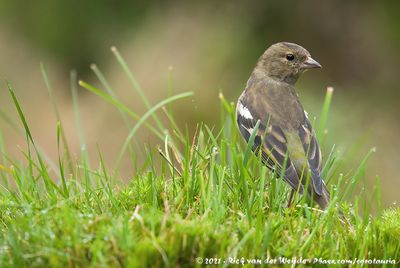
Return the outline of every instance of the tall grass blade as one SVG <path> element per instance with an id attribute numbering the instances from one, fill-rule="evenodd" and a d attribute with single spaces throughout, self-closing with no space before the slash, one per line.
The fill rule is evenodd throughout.
<path id="1" fill-rule="evenodd" d="M 56 115 L 57 121 L 59 122 L 57 131 L 61 131 L 58 133 L 60 134 L 62 139 L 63 149 L 65 150 L 65 154 L 67 158 L 67 165 L 70 173 L 74 173 L 73 160 L 65 133 L 65 132 L 61 122 L 62 122 L 60 114 L 56 100 L 54 96 L 54 93 L 50 83 L 45 65 L 41 62 L 40 66 L 42 74 L 43 79 L 45 83 L 46 87 Z"/>
<path id="2" fill-rule="evenodd" d="M 119 52 L 116 47 L 111 47 L 112 52 L 123 69 L 129 80 L 136 92 L 137 92 L 144 103 L 147 109 L 151 109 L 151 105 L 147 98 L 144 94 L 142 89 L 140 85 L 132 73 L 130 69 L 125 61 Z M 156 114 L 152 114 L 152 116 L 160 130 L 162 131 L 165 129 L 161 121 L 157 116 Z"/>
<path id="3" fill-rule="evenodd" d="M 184 93 L 178 94 L 169 98 L 166 99 L 160 102 L 154 106 L 143 115 L 130 132 L 127 137 L 120 151 L 119 156 L 116 163 L 116 167 L 119 167 L 119 165 L 126 150 L 128 145 L 142 124 L 144 124 L 148 117 L 152 116 L 157 110 L 166 105 L 177 100 L 188 97 L 193 95 L 193 92 L 186 92 Z"/>
<path id="4" fill-rule="evenodd" d="M 246 147 L 246 150 L 245 150 L 243 162 L 244 166 L 247 166 L 248 160 L 249 162 L 250 157 L 252 154 L 252 150 L 254 143 L 255 138 L 258 132 L 259 127 L 260 123 L 260 120 L 258 120 L 252 132 Z"/>
<path id="5" fill-rule="evenodd" d="M 323 145 L 324 136 L 327 122 L 333 94 L 334 89 L 332 88 L 334 87 L 328 87 L 326 93 L 324 101 L 322 110 L 320 116 L 319 123 L 317 131 L 317 139 L 321 145 L 322 143 Z"/>
<path id="6" fill-rule="evenodd" d="M 40 164 L 40 172 L 46 187 L 46 189 L 51 196 L 55 198 L 55 194 L 54 189 L 60 191 L 59 189 L 51 179 L 48 173 L 47 168 L 43 160 L 39 151 L 36 146 L 32 135 L 28 125 L 24 114 L 16 97 L 12 87 L 10 83 L 8 81 L 7 83 L 8 89 L 18 113 L 18 114 L 23 125 L 28 139 L 29 141 L 33 146 L 36 152 L 36 155 Z M 29 157 L 29 161 L 33 164 L 33 161 L 31 157 Z"/>
<path id="7" fill-rule="evenodd" d="M 140 116 L 133 112 L 127 107 L 120 102 L 116 100 L 109 95 L 103 92 L 95 87 L 88 84 L 82 81 L 79 81 L 79 85 L 100 97 L 104 100 L 111 104 L 118 109 L 124 112 L 131 117 L 136 120 L 138 121 L 142 120 Z M 146 122 L 145 121 L 145 126 L 159 138 L 162 140 L 164 139 L 164 135 L 150 124 Z"/>

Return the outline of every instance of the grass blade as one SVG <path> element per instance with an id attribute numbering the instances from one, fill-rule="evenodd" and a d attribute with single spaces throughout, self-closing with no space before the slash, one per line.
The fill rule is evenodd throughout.
<path id="1" fill-rule="evenodd" d="M 142 124 L 144 124 L 148 117 L 152 116 L 157 110 L 166 105 L 177 100 L 188 97 L 193 95 L 193 92 L 185 92 L 168 98 L 160 102 L 154 106 L 143 115 L 130 132 L 127 137 L 120 151 L 119 156 L 116 163 L 116 167 L 119 167 L 120 162 L 130 142 Z"/>

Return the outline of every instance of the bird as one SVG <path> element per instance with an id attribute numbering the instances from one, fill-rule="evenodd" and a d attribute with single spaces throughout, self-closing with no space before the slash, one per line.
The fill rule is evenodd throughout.
<path id="1" fill-rule="evenodd" d="M 313 59 L 308 51 L 300 45 L 288 42 L 280 42 L 272 45 L 261 55 L 247 82 L 245 89 L 240 96 L 237 102 L 236 109 L 237 124 L 242 135 L 247 143 L 251 140 L 253 153 L 261 158 L 262 163 L 270 169 L 276 170 L 278 175 L 293 189 L 289 198 L 289 207 L 295 192 L 302 196 L 305 190 L 322 209 L 326 209 L 330 200 L 330 193 L 322 177 L 322 154 L 314 131 L 295 89 L 296 82 L 302 73 L 310 69 L 323 67 Z"/>

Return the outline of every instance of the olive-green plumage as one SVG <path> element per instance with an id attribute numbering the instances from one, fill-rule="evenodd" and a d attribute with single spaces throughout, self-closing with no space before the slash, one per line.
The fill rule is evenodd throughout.
<path id="1" fill-rule="evenodd" d="M 329 204 L 329 192 L 324 183 L 321 176 L 322 161 L 321 154 L 314 132 L 299 99 L 294 86 L 301 73 L 311 68 L 321 68 L 320 64 L 311 58 L 310 53 L 302 47 L 292 43 L 282 42 L 270 46 L 259 59 L 247 83 L 246 88 L 238 100 L 237 109 L 237 123 L 242 134 L 247 142 L 258 120 L 260 123 L 253 147 L 253 151 L 257 154 L 261 153 L 263 162 L 270 168 L 276 168 L 290 186 L 302 195 L 306 182 L 306 178 L 309 174 L 310 180 L 307 191 L 323 209 Z"/>

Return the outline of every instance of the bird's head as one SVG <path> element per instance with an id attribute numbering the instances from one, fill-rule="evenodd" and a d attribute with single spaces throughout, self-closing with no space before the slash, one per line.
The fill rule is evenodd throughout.
<path id="1" fill-rule="evenodd" d="M 256 69 L 259 73 L 280 81 L 284 81 L 288 83 L 294 84 L 297 80 L 300 74 L 311 68 L 323 68 L 320 64 L 312 58 L 309 52 L 305 49 L 297 44 L 285 42 L 280 42 L 269 47 L 260 58 L 257 64 Z"/>

